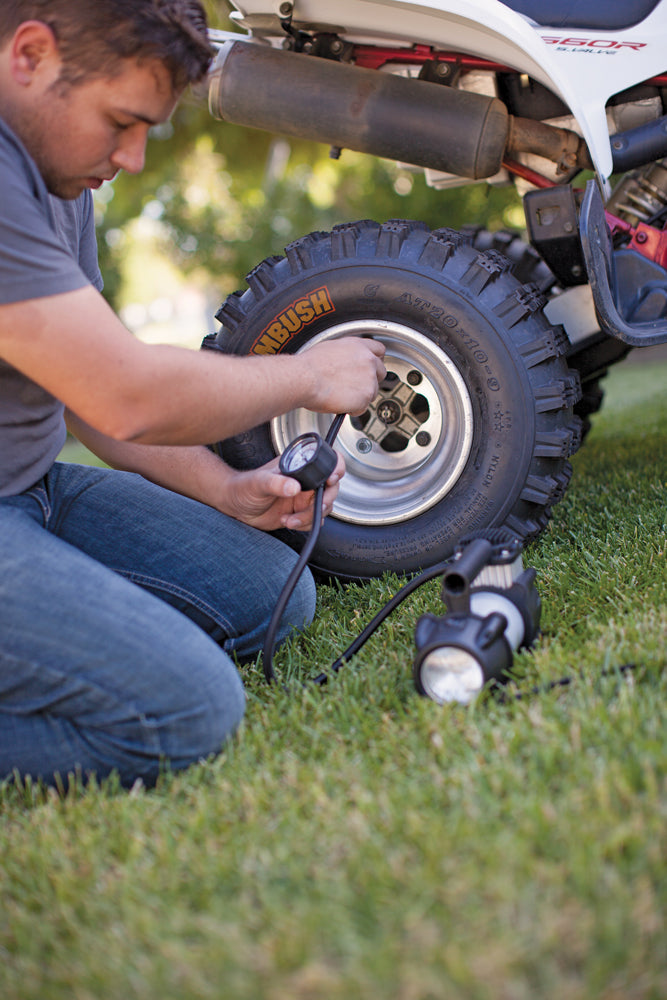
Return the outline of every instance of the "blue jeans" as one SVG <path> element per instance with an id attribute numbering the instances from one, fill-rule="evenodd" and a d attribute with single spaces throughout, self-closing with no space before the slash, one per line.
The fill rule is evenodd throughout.
<path id="1" fill-rule="evenodd" d="M 274 605 L 297 557 L 293 551 L 277 539 L 129 473 L 56 463 L 45 478 L 22 495 L 0 499 L 0 780 L 14 772 L 51 782 L 72 772 L 103 777 L 116 770 L 125 786 L 139 778 L 152 785 L 165 763 L 178 769 L 219 750 L 241 721 L 245 702 L 242 684 L 230 653 L 245 660 L 260 652 Z M 314 614 L 315 590 L 311 575 L 305 573 L 281 620 L 279 639 L 308 623 Z"/>

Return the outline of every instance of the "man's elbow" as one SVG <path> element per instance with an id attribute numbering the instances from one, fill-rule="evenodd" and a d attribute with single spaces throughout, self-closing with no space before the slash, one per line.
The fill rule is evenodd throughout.
<path id="1" fill-rule="evenodd" d="M 92 426 L 105 436 L 119 443 L 155 443 L 160 431 L 151 420 L 144 406 L 138 405 L 116 405 L 106 412 L 102 413 L 98 411 L 89 420 Z"/>

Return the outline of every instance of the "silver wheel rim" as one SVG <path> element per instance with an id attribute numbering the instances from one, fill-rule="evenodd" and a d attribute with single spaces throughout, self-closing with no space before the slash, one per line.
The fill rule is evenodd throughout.
<path id="1" fill-rule="evenodd" d="M 350 336 L 373 336 L 386 346 L 385 364 L 390 378 L 365 415 L 359 418 L 346 418 L 336 439 L 335 448 L 345 457 L 346 469 L 332 515 L 345 522 L 368 525 L 387 525 L 413 518 L 431 508 L 447 495 L 461 476 L 469 457 L 473 439 L 473 416 L 471 400 L 465 382 L 449 355 L 432 340 L 407 326 L 385 321 L 361 320 L 332 326 L 309 341 L 300 351 L 306 351 L 321 341 Z M 280 454 L 294 438 L 314 430 L 324 437 L 332 420 L 332 416 L 299 409 L 272 420 L 271 427 L 274 448 Z"/>

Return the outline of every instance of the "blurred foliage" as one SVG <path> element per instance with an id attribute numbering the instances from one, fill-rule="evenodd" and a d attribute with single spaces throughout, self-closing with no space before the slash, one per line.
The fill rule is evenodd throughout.
<path id="1" fill-rule="evenodd" d="M 154 254 L 220 299 L 243 284 L 244 275 L 265 257 L 282 252 L 285 245 L 308 232 L 327 229 L 336 224 L 361 218 L 383 221 L 389 218 L 420 219 L 432 227 L 448 226 L 456 229 L 471 222 L 497 230 L 517 218 L 518 200 L 513 188 L 493 188 L 482 184 L 446 191 L 428 189 L 422 174 L 410 171 L 391 162 L 344 150 L 339 160 L 331 160 L 327 146 L 285 139 L 213 120 L 204 89 L 184 96 L 170 122 L 151 131 L 144 172 L 137 176 L 122 175 L 96 193 L 99 246 L 106 296 L 117 309 L 127 300 L 127 285 L 142 282 L 130 248 L 138 233 L 150 240 Z M 211 26 L 231 31 L 234 27 L 227 17 L 230 5 L 220 0 L 206 0 Z"/>

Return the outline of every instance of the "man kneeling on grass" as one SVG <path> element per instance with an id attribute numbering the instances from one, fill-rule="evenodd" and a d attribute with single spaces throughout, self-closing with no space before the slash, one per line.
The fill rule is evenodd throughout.
<path id="1" fill-rule="evenodd" d="M 248 473 L 232 470 L 204 447 L 300 406 L 323 412 L 363 412 L 385 374 L 382 345 L 355 338 L 318 345 L 301 356 L 235 358 L 140 342 L 127 331 L 102 298 L 94 235 L 91 191 L 120 171 L 141 171 L 149 127 L 168 119 L 184 87 L 206 75 L 211 56 L 204 13 L 196 0 L 5 0 L 0 4 L 0 779 L 15 774 L 54 781 L 73 772 L 154 782 L 164 761 L 177 769 L 219 750 L 242 718 L 245 694 L 231 655 L 250 659 L 260 651 L 274 604 L 295 562 L 295 553 L 267 532 L 279 528 L 308 529 L 313 515 L 312 494 L 300 494 L 296 482 L 279 474 L 275 462 Z M 314 580 L 306 573 L 285 610 L 279 637 L 311 621 L 315 603 Z M 68 428 L 112 469 L 63 464 L 57 461 Z M 331 509 L 344 469 L 340 460 L 325 493 L 325 513 Z"/>

